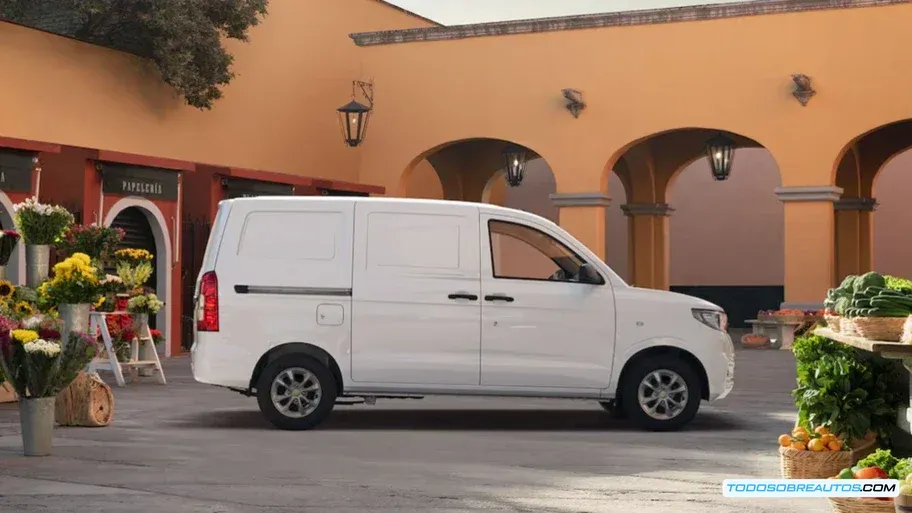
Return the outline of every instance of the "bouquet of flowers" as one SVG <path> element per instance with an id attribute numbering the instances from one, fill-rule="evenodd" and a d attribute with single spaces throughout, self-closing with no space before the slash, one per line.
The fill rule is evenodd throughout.
<path id="1" fill-rule="evenodd" d="M 72 225 L 65 233 L 62 239 L 57 243 L 57 247 L 65 257 L 78 253 L 88 254 L 92 259 L 107 263 L 111 261 L 114 257 L 116 247 L 121 243 L 125 234 L 121 228 L 107 227 L 95 225 Z"/>
<path id="2" fill-rule="evenodd" d="M 148 314 L 152 315 L 157 314 L 164 305 L 164 303 L 153 293 L 135 295 L 129 299 L 127 305 L 127 311 L 132 314 Z"/>
<path id="3" fill-rule="evenodd" d="M 99 296 L 99 273 L 97 268 L 93 266 L 90 257 L 83 253 L 77 253 L 54 265 L 53 278 L 41 284 L 38 291 L 44 303 L 53 305 L 66 304 L 95 303 Z"/>
<path id="4" fill-rule="evenodd" d="M 143 249 L 128 248 L 115 251 L 116 267 L 116 272 L 126 289 L 132 292 L 137 292 L 149 279 L 153 273 L 152 262 L 153 256 L 148 251 Z"/>
<path id="5" fill-rule="evenodd" d="M 98 349 L 95 339 L 85 334 L 74 332 L 69 335 L 67 342 L 63 345 L 59 339 L 43 339 L 37 331 L 28 329 L 13 329 L 0 332 L 0 367 L 10 384 L 21 398 L 54 397 L 74 380 L 80 371 L 91 361 Z"/>
<path id="6" fill-rule="evenodd" d="M 0 266 L 4 266 L 7 265 L 20 238 L 19 233 L 13 230 L 3 230 L 0 234 Z"/>
<path id="7" fill-rule="evenodd" d="M 27 244 L 38 245 L 48 245 L 56 242 L 74 221 L 73 215 L 63 207 L 39 203 L 36 198 L 30 197 L 21 203 L 14 205 L 15 222 L 21 231 L 22 237 Z"/>

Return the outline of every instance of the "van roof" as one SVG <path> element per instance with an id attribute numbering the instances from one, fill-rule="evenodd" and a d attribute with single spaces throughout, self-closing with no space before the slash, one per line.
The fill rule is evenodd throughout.
<path id="1" fill-rule="evenodd" d="M 255 197 L 236 198 L 218 202 L 229 204 L 234 202 L 253 203 L 267 203 L 279 200 L 285 202 L 327 202 L 331 203 L 354 202 L 383 203 L 414 204 L 431 205 L 435 204 L 448 205 L 458 204 L 477 207 L 482 211 L 497 212 L 539 216 L 529 212 L 511 208 L 485 203 L 462 201 L 392 197 L 335 196 L 259 196 Z"/>

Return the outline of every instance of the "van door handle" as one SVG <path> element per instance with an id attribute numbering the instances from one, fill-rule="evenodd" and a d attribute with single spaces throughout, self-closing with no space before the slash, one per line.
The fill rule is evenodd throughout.
<path id="1" fill-rule="evenodd" d="M 478 296 L 473 294 L 463 293 L 454 293 L 448 295 L 448 298 L 452 300 L 463 299 L 474 301 L 478 300 Z"/>
<path id="2" fill-rule="evenodd" d="M 487 295 L 484 297 L 485 301 L 496 301 L 513 302 L 515 298 L 504 295 Z"/>

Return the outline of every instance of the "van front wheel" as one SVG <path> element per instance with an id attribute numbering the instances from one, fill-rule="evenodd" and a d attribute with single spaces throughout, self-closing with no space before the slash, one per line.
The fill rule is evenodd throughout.
<path id="1" fill-rule="evenodd" d="M 257 386 L 257 399 L 260 410 L 266 419 L 276 427 L 286 430 L 305 430 L 313 428 L 325 420 L 333 408 L 336 397 L 336 383 L 330 371 L 315 359 L 303 354 L 289 354 L 281 357 L 268 365 L 260 376 Z"/>
<path id="2" fill-rule="evenodd" d="M 621 387 L 622 406 L 629 419 L 639 428 L 654 431 L 667 431 L 680 429 L 694 418 L 700 405 L 702 392 L 698 376 L 693 368 L 687 362 L 670 355 L 664 355 L 638 361 L 627 373 Z"/>

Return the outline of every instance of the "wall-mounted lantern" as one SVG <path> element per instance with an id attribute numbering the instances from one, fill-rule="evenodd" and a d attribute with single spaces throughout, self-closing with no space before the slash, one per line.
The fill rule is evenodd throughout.
<path id="1" fill-rule="evenodd" d="M 508 184 L 513 187 L 519 186 L 523 182 L 525 164 L 527 159 L 527 150 L 523 147 L 509 142 L 503 150 L 504 167 L 506 174 L 506 180 Z"/>
<path id="2" fill-rule="evenodd" d="M 802 106 L 806 106 L 809 101 L 817 92 L 811 87 L 811 78 L 803 74 L 793 74 L 791 77 L 796 86 L 793 94 Z"/>
<path id="3" fill-rule="evenodd" d="M 374 106 L 373 97 L 373 86 L 372 82 L 353 81 L 352 86 L 352 98 L 350 102 L 343 106 L 337 109 L 339 116 L 339 120 L 343 138 L 346 144 L 351 147 L 357 147 L 363 142 L 366 136 L 368 122 Z M 364 97 L 367 101 L 369 105 L 365 105 L 356 100 L 356 88 L 360 88 Z"/>
<path id="4" fill-rule="evenodd" d="M 563 89 L 562 93 L 567 102 L 565 106 L 568 111 L 576 118 L 578 118 L 582 110 L 584 110 L 587 106 L 583 99 L 582 93 L 580 91 L 573 89 Z"/>
<path id="5" fill-rule="evenodd" d="M 710 165 L 713 178 L 718 181 L 726 180 L 729 176 L 731 171 L 734 155 L 734 141 L 721 132 L 707 141 L 705 145 L 705 149 Z"/>

